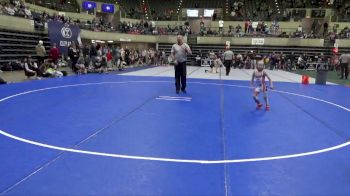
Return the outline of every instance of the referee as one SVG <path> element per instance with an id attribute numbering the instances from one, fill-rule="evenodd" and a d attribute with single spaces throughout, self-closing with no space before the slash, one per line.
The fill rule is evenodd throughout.
<path id="1" fill-rule="evenodd" d="M 233 60 L 234 56 L 234 53 L 230 50 L 229 46 L 226 46 L 225 50 L 226 48 L 226 50 L 223 55 L 224 61 L 224 65 L 226 69 L 226 76 L 228 76 L 229 75 Z"/>
<path id="2" fill-rule="evenodd" d="M 350 55 L 348 54 L 342 54 L 340 57 L 341 74 L 341 75 L 340 79 L 344 79 L 345 76 L 345 79 L 348 79 L 349 71 Z"/>
<path id="3" fill-rule="evenodd" d="M 183 43 L 183 38 L 180 34 L 177 37 L 177 43 L 172 46 L 171 53 L 173 60 L 174 58 L 175 77 L 176 93 L 179 94 L 180 90 L 180 88 L 183 93 L 186 93 L 186 78 L 187 72 L 186 68 L 187 54 L 192 54 L 190 47 L 185 43 Z"/>

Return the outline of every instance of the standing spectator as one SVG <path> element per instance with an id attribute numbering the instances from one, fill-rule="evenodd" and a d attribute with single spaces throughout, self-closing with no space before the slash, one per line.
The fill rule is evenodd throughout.
<path id="1" fill-rule="evenodd" d="M 276 52 L 273 52 L 273 53 L 270 59 L 270 70 L 272 70 L 276 68 L 277 60 L 278 56 L 277 56 Z"/>
<path id="2" fill-rule="evenodd" d="M 93 43 L 90 48 L 90 58 L 93 64 L 95 63 L 97 55 L 97 53 L 96 46 L 97 48 L 96 43 Z"/>
<path id="3" fill-rule="evenodd" d="M 340 79 L 344 79 L 345 76 L 345 79 L 348 79 L 349 72 L 349 68 L 350 56 L 349 54 L 343 54 L 340 56 L 341 70 L 341 75 Z"/>
<path id="4" fill-rule="evenodd" d="M 163 50 L 160 55 L 160 63 L 162 66 L 166 64 L 166 61 L 165 63 L 166 59 L 166 54 L 164 50 Z"/>
<path id="5" fill-rule="evenodd" d="M 217 15 L 216 11 L 214 11 L 212 18 L 213 21 L 216 21 Z"/>
<path id="6" fill-rule="evenodd" d="M 32 19 L 32 14 L 30 9 L 28 9 L 30 8 L 26 6 L 24 9 L 25 17 L 31 19 Z"/>
<path id="7" fill-rule="evenodd" d="M 107 63 L 107 67 L 108 69 L 112 68 L 112 64 L 113 56 L 111 49 L 109 46 L 105 47 L 107 48 L 106 57 Z"/>
<path id="8" fill-rule="evenodd" d="M 249 21 L 247 19 L 244 23 L 244 31 L 246 35 L 248 30 L 249 25 Z"/>
<path id="9" fill-rule="evenodd" d="M 120 66 L 119 68 L 120 62 L 121 54 L 119 46 L 117 46 L 113 51 L 113 56 L 115 63 L 116 67 L 120 70 Z"/>
<path id="10" fill-rule="evenodd" d="M 89 56 L 90 56 L 90 48 L 88 44 L 86 44 L 83 49 L 83 55 L 84 57 Z"/>
<path id="11" fill-rule="evenodd" d="M 254 29 L 252 25 L 252 21 L 249 21 L 248 24 L 248 33 L 253 33 L 254 31 Z"/>
<path id="12" fill-rule="evenodd" d="M 126 45 L 125 54 L 125 61 L 128 66 L 130 65 L 130 51 Z"/>
<path id="13" fill-rule="evenodd" d="M 229 75 L 233 60 L 234 56 L 234 53 L 230 50 L 229 46 L 226 46 L 226 50 L 223 55 L 224 61 L 224 65 L 226 69 L 226 76 L 228 76 Z"/>
<path id="14" fill-rule="evenodd" d="M 224 22 L 221 18 L 221 20 L 219 20 L 219 33 L 223 33 Z"/>
<path id="15" fill-rule="evenodd" d="M 121 62 L 122 66 L 124 64 L 126 64 L 125 59 L 125 52 L 124 48 L 121 48 L 120 52 L 121 54 Z"/>
<path id="16" fill-rule="evenodd" d="M 76 46 L 75 42 L 72 42 L 71 45 L 68 50 L 68 55 L 70 58 L 72 64 L 71 67 L 72 65 L 72 70 L 75 72 L 79 71 L 78 70 L 76 66 L 79 56 L 79 50 Z"/>
<path id="17" fill-rule="evenodd" d="M 38 45 L 36 47 L 36 53 L 38 57 L 38 63 L 39 65 L 37 66 L 41 67 L 39 66 L 44 63 L 45 58 L 46 54 L 46 50 L 44 46 L 43 47 L 43 42 L 41 39 L 38 43 Z"/>
<path id="18" fill-rule="evenodd" d="M 328 33 L 328 26 L 329 26 L 327 22 L 325 22 L 323 26 L 324 26 L 323 36 L 326 36 Z"/>
<path id="19" fill-rule="evenodd" d="M 298 27 L 298 33 L 302 33 L 303 32 L 302 27 L 300 24 Z"/>
<path id="20" fill-rule="evenodd" d="M 182 93 L 186 93 L 186 78 L 187 72 L 186 68 L 187 54 L 192 54 L 190 47 L 185 43 L 183 43 L 183 38 L 180 34 L 177 37 L 177 43 L 173 45 L 171 50 L 171 54 L 175 62 L 174 61 L 175 71 L 175 77 L 176 83 L 175 81 L 176 89 L 176 93 L 179 94 L 181 88 Z"/>
<path id="21" fill-rule="evenodd" d="M 58 64 L 58 60 L 60 55 L 59 50 L 56 46 L 56 43 L 53 43 L 53 45 L 50 51 L 50 56 L 52 60 L 52 62 L 56 65 Z"/>

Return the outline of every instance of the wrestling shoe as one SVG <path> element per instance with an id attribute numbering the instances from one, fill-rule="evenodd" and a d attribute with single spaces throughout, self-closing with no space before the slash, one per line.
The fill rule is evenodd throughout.
<path id="1" fill-rule="evenodd" d="M 259 103 L 259 105 L 258 103 L 256 109 L 259 110 L 260 110 L 263 105 L 264 104 Z"/>

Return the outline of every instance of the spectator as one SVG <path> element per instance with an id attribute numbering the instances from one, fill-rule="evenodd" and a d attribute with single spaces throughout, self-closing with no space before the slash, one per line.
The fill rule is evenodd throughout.
<path id="1" fill-rule="evenodd" d="M 86 74 L 87 72 L 87 70 L 85 66 L 85 60 L 83 54 L 84 53 L 80 53 L 80 55 L 75 66 L 78 74 Z"/>
<path id="2" fill-rule="evenodd" d="M 222 34 L 223 32 L 224 22 L 221 18 L 221 20 L 219 20 L 219 33 Z"/>
<path id="3" fill-rule="evenodd" d="M 326 21 L 323 26 L 324 26 L 323 36 L 325 37 L 328 33 L 328 24 Z"/>
<path id="4" fill-rule="evenodd" d="M 40 65 L 43 64 L 46 56 L 46 50 L 44 46 L 43 47 L 43 42 L 44 41 L 40 40 L 37 45 L 36 48 L 36 54 L 38 57 L 38 66 L 42 66 Z"/>
<path id="5" fill-rule="evenodd" d="M 37 63 L 33 62 L 31 58 L 31 56 L 27 56 L 29 57 L 25 58 L 23 64 L 24 62 L 24 70 L 25 76 L 27 76 L 29 78 L 35 76 L 36 76 L 36 79 L 42 79 L 38 76 L 41 75 L 39 71 L 39 69 Z"/>
<path id="6" fill-rule="evenodd" d="M 14 16 L 16 11 L 15 10 L 14 6 L 13 5 L 5 4 L 4 8 L 6 12 L 5 13 L 11 16 Z"/>
<path id="7" fill-rule="evenodd" d="M 90 48 L 90 58 L 93 64 L 94 64 L 97 56 L 96 43 L 93 43 Z"/>
<path id="8" fill-rule="evenodd" d="M 90 46 L 86 44 L 83 48 L 83 55 L 84 57 L 89 56 L 90 56 Z"/>
<path id="9" fill-rule="evenodd" d="M 120 48 L 118 45 L 113 51 L 113 56 L 116 67 L 120 70 L 122 68 L 118 67 L 120 66 L 121 59 L 121 55 Z"/>
<path id="10" fill-rule="evenodd" d="M 27 7 L 24 8 L 25 17 L 28 18 L 32 19 L 32 14 L 29 8 Z"/>
<path id="11" fill-rule="evenodd" d="M 214 11 L 212 18 L 213 21 L 216 21 L 217 15 L 216 11 Z"/>
<path id="12" fill-rule="evenodd" d="M 77 62 L 79 58 L 79 53 L 80 53 L 78 48 L 76 46 L 75 42 L 72 42 L 68 50 L 68 55 L 71 61 L 72 70 L 75 72 L 79 71 L 78 70 L 76 66 Z"/>
<path id="13" fill-rule="evenodd" d="M 56 43 L 53 43 L 53 46 L 50 51 L 50 56 L 52 60 L 52 62 L 56 65 L 58 64 L 58 60 L 60 56 L 60 54 L 59 50 L 56 46 Z"/>
<path id="14" fill-rule="evenodd" d="M 298 33 L 302 33 L 303 32 L 302 27 L 300 24 L 298 28 Z"/>

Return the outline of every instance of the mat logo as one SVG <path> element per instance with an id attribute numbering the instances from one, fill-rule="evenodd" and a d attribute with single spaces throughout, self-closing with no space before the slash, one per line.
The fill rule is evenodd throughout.
<path id="1" fill-rule="evenodd" d="M 157 99 L 155 100 L 159 100 L 174 101 L 183 101 L 188 102 L 192 101 L 192 97 L 181 97 L 175 96 L 177 97 L 167 96 L 159 96 L 155 98 Z"/>
<path id="2" fill-rule="evenodd" d="M 68 39 L 72 37 L 72 33 L 71 29 L 67 27 L 64 27 L 61 29 L 61 33 L 63 37 Z"/>

